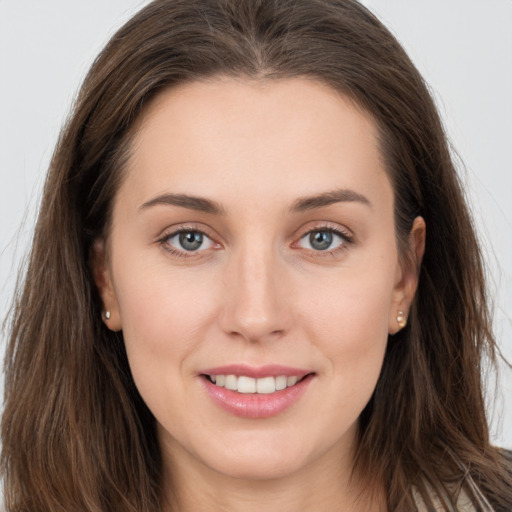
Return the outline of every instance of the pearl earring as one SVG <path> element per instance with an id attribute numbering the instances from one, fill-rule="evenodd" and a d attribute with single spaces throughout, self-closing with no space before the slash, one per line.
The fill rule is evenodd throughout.
<path id="1" fill-rule="evenodd" d="M 108 310 L 106 310 L 104 316 L 106 320 L 109 320 L 111 317 L 111 312 Z"/>
<path id="2" fill-rule="evenodd" d="M 407 320 L 403 311 L 398 311 L 397 316 L 397 322 L 399 326 L 401 329 L 405 327 L 407 324 Z"/>

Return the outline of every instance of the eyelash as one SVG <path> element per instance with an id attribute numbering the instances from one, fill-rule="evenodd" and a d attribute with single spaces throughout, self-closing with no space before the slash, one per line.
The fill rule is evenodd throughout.
<path id="1" fill-rule="evenodd" d="M 297 242 L 294 242 L 293 246 L 305 238 L 313 233 L 330 233 L 339 236 L 342 240 L 341 245 L 331 250 L 318 250 L 304 249 L 315 257 L 319 257 L 334 256 L 347 249 L 349 245 L 354 243 L 353 236 L 346 231 L 327 225 L 322 226 L 318 226 L 303 233 L 299 238 Z M 191 226 L 183 226 L 163 235 L 157 241 L 165 250 L 175 257 L 184 259 L 196 257 L 200 256 L 200 253 L 206 250 L 193 251 L 179 250 L 169 244 L 169 240 L 182 233 L 198 233 L 212 241 L 213 244 L 219 245 L 203 230 L 197 227 Z"/>
<path id="2" fill-rule="evenodd" d="M 306 250 L 315 257 L 320 257 L 336 256 L 348 249 L 348 246 L 354 243 L 354 237 L 348 232 L 342 229 L 328 225 L 321 225 L 307 231 L 302 235 L 300 236 L 299 241 L 300 241 L 314 233 L 330 233 L 338 236 L 341 238 L 342 242 L 339 247 L 333 249 L 319 250 L 304 249 Z M 294 245 L 298 243 L 296 241 Z"/>
<path id="3" fill-rule="evenodd" d="M 203 230 L 197 227 L 191 226 L 183 226 L 176 229 L 169 233 L 165 233 L 162 237 L 158 239 L 158 243 L 168 252 L 173 256 L 179 258 L 185 259 L 193 257 L 198 257 L 200 252 L 204 251 L 189 251 L 176 249 L 176 248 L 169 244 L 169 241 L 176 236 L 182 233 L 197 233 L 202 235 L 210 240 L 215 244 L 210 236 Z"/>

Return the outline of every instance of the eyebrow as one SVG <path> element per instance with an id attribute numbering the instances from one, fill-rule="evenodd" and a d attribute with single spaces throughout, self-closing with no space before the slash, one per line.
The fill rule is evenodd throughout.
<path id="1" fill-rule="evenodd" d="M 140 208 L 142 210 L 158 205 L 167 205 L 176 206 L 207 213 L 215 215 L 224 215 L 225 212 L 222 206 L 216 202 L 208 199 L 182 194 L 169 194 L 160 195 L 142 204 Z"/>
<path id="2" fill-rule="evenodd" d="M 173 194 L 169 193 L 160 195 L 142 204 L 140 208 L 142 210 L 158 205 L 171 205 L 215 215 L 225 215 L 225 210 L 219 203 L 205 198 L 193 196 L 185 194 Z M 290 210 L 293 212 L 301 212 L 325 207 L 340 202 L 358 202 L 371 207 L 371 202 L 364 196 L 352 190 L 342 189 L 335 190 L 312 196 L 300 198 L 295 201 Z"/>
<path id="3" fill-rule="evenodd" d="M 372 207 L 372 205 L 368 198 L 363 195 L 352 190 L 344 189 L 339 189 L 313 196 L 300 198 L 296 200 L 291 209 L 292 212 L 301 212 L 329 206 L 329 205 L 341 202 L 357 202 Z"/>

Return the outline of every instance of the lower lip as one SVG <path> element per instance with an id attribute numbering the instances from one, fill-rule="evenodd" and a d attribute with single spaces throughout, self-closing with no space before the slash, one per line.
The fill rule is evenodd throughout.
<path id="1" fill-rule="evenodd" d="M 238 417 L 251 418 L 266 418 L 275 416 L 287 409 L 299 400 L 305 392 L 311 381 L 314 375 L 310 374 L 305 377 L 299 382 L 293 386 L 270 394 L 258 394 L 254 393 L 248 394 L 241 393 L 217 386 L 203 376 L 201 378 L 208 394 L 216 404 L 226 411 Z"/>

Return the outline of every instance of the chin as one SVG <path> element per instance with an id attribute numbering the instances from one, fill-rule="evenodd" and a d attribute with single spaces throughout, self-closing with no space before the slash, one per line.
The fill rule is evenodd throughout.
<path id="1" fill-rule="evenodd" d="M 282 479 L 292 475 L 300 470 L 303 465 L 295 461 L 283 460 L 275 458 L 263 460 L 259 457 L 255 460 L 243 460 L 239 459 L 231 460 L 227 460 L 219 463 L 219 461 L 214 465 L 210 466 L 213 470 L 224 475 L 235 479 L 256 481 L 275 480 Z"/>
<path id="2" fill-rule="evenodd" d="M 303 451 L 304 446 L 301 442 L 294 446 L 283 442 L 271 443 L 252 444 L 248 443 L 244 445 L 235 444 L 228 450 L 224 450 L 222 454 L 216 453 L 205 455 L 203 461 L 212 469 L 217 472 L 236 479 L 253 480 L 267 480 L 284 478 L 298 472 L 309 464 L 310 460 L 314 458 L 313 453 L 309 455 Z"/>

